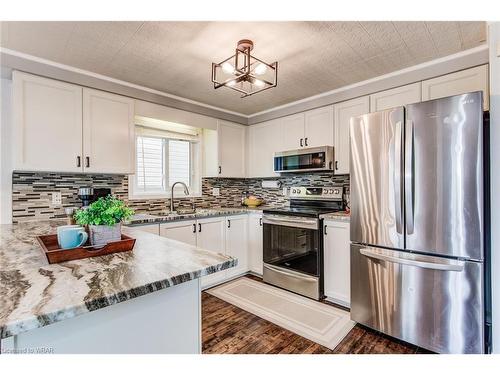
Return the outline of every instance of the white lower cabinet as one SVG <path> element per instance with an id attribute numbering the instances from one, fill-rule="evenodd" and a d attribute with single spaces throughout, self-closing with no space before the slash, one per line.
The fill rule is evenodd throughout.
<path id="1" fill-rule="evenodd" d="M 262 214 L 250 213 L 248 220 L 248 250 L 249 270 L 257 274 L 262 275 L 263 273 L 263 233 Z"/>
<path id="2" fill-rule="evenodd" d="M 230 278 L 244 273 L 248 271 L 248 242 L 247 240 L 248 214 L 233 216 L 226 217 L 226 231 L 225 244 L 226 254 L 238 259 L 238 263 L 236 267 L 227 270 L 227 277 Z"/>
<path id="3" fill-rule="evenodd" d="M 257 213 L 246 214 L 223 217 L 212 217 L 195 220 L 177 221 L 159 224 L 159 232 L 161 236 L 189 244 L 207 250 L 231 256 L 238 259 L 238 265 L 233 268 L 202 277 L 201 282 L 202 288 L 206 288 L 247 272 L 251 269 L 258 274 L 262 274 L 262 215 Z"/>
<path id="4" fill-rule="evenodd" d="M 324 290 L 325 296 L 333 302 L 350 308 L 350 225 L 348 221 L 325 221 L 324 226 Z"/>
<path id="5" fill-rule="evenodd" d="M 146 225 L 141 225 L 130 227 L 133 228 L 134 230 L 138 230 L 141 231 L 158 235 L 160 234 L 160 225 L 158 224 L 144 224 Z"/>
<path id="6" fill-rule="evenodd" d="M 160 224 L 160 236 L 175 240 L 195 246 L 197 245 L 197 226 L 195 220 L 188 221 L 184 221 Z"/>
<path id="7" fill-rule="evenodd" d="M 217 217 L 213 218 L 197 219 L 198 232 L 197 233 L 197 241 L 196 245 L 201 248 L 218 253 L 225 254 L 225 217 Z M 221 282 L 227 277 L 227 271 L 221 271 L 201 277 L 201 282 L 202 288 Z"/>

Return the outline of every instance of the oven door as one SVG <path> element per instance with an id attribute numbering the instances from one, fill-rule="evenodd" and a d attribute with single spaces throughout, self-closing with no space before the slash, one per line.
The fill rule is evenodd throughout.
<path id="1" fill-rule="evenodd" d="M 320 227 L 318 219 L 280 215 L 265 215 L 263 217 L 263 260 L 265 264 L 283 268 L 309 275 L 319 277 L 321 266 L 321 258 Z"/>

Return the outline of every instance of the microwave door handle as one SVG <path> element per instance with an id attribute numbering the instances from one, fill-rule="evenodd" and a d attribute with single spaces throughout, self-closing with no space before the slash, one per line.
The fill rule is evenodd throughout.
<path id="1" fill-rule="evenodd" d="M 448 260 L 447 263 L 443 262 L 438 263 L 430 261 L 424 261 L 411 259 L 403 257 L 399 257 L 381 253 L 375 249 L 363 248 L 359 250 L 361 254 L 369 258 L 395 263 L 427 269 L 439 270 L 444 271 L 454 271 L 459 272 L 463 271 L 464 267 L 464 262 L 456 260 Z"/>
<path id="2" fill-rule="evenodd" d="M 403 140 L 402 135 L 402 122 L 398 121 L 395 126 L 394 144 L 395 148 L 394 153 L 394 181 L 395 203 L 396 229 L 398 233 L 402 234 L 403 232 L 402 224 L 403 208 L 402 191 L 403 187 L 402 170 L 402 157 L 403 159 L 402 150 L 403 152 L 402 144 Z"/>
<path id="3" fill-rule="evenodd" d="M 405 157 L 404 164 L 405 162 L 404 174 L 405 196 L 406 222 L 406 234 L 414 234 L 414 188 L 414 127 L 412 121 L 408 120 L 407 123 L 407 128 L 405 134 Z"/>

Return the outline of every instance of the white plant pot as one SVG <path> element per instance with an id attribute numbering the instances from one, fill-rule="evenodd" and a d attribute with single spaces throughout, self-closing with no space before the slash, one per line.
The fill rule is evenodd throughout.
<path id="1" fill-rule="evenodd" d="M 121 223 L 118 223 L 112 226 L 104 225 L 89 225 L 89 232 L 90 242 L 92 246 L 103 246 L 110 242 L 113 242 L 121 240 Z"/>

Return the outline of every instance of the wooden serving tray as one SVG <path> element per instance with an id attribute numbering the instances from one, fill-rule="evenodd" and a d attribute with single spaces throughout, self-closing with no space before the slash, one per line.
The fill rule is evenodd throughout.
<path id="1" fill-rule="evenodd" d="M 88 243 L 80 247 L 68 249 L 61 249 L 58 244 L 57 235 L 53 234 L 54 235 L 45 235 L 36 237 L 47 259 L 49 264 L 51 264 L 74 260 L 106 255 L 120 252 L 131 251 L 135 244 L 135 239 L 122 234 L 121 241 L 111 242 L 101 247 L 93 247 Z"/>

